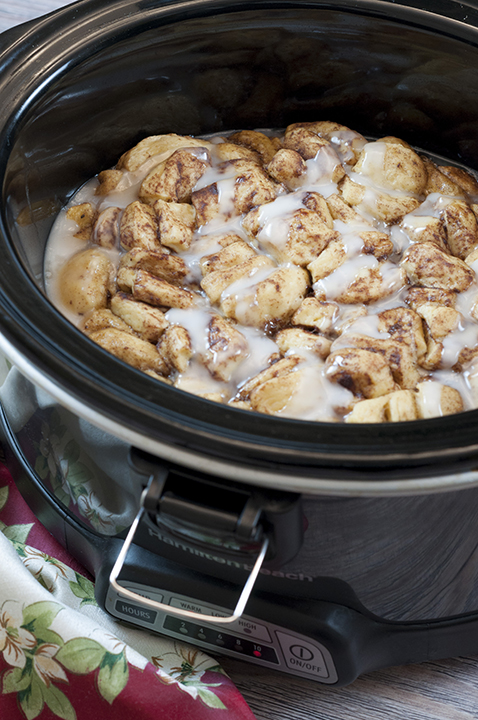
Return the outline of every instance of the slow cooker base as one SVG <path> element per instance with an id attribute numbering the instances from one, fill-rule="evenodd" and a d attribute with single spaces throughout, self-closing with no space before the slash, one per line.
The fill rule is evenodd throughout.
<path id="1" fill-rule="evenodd" d="M 124 598 L 113 590 L 109 581 L 111 571 L 124 542 L 122 537 L 103 537 L 86 528 L 72 515 L 68 515 L 45 487 L 25 457 L 7 423 L 2 410 L 0 417 L 8 464 L 18 488 L 37 517 L 63 546 L 96 577 L 96 598 L 99 605 L 120 621 L 196 645 L 215 655 L 227 655 L 269 668 L 322 683 L 339 686 L 351 683 L 361 674 L 383 667 L 477 653 L 478 649 L 478 612 L 439 620 L 403 623 L 382 620 L 365 609 L 345 582 L 332 578 L 316 578 L 304 588 L 291 581 L 272 577 L 258 578 L 244 615 L 231 626 L 219 626 L 207 618 L 229 614 L 238 596 L 238 587 L 224 579 L 208 576 L 167 560 L 139 546 L 132 545 L 121 573 L 120 584 L 150 599 L 204 614 L 204 621 L 193 622 Z"/>

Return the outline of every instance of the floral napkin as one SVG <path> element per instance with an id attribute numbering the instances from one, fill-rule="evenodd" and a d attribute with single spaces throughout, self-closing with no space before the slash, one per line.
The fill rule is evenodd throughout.
<path id="1" fill-rule="evenodd" d="M 93 582 L 86 571 L 59 545 L 34 516 L 19 493 L 6 467 L 0 464 L 0 720 L 63 718 L 67 720 L 159 720 L 254 720 L 254 716 L 238 691 L 216 661 L 197 649 L 160 636 L 123 626 L 99 608 L 95 602 Z"/>

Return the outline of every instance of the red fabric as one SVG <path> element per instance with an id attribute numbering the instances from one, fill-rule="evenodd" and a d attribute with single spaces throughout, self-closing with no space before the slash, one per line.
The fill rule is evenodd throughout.
<path id="1" fill-rule="evenodd" d="M 220 697 L 227 706 L 226 710 L 210 709 L 192 698 L 186 693 L 179 691 L 175 685 L 163 685 L 158 694 L 154 668 L 148 665 L 145 671 L 130 670 L 130 679 L 126 688 L 111 705 L 99 695 L 96 685 L 89 676 L 70 675 L 68 689 L 63 688 L 76 712 L 78 720 L 156 720 L 212 720 L 216 717 L 220 720 L 254 720 L 254 716 L 233 684 L 228 678 L 222 678 Z M 14 693 L 0 696 L 0 720 L 25 720 L 25 715 L 19 705 L 17 697 Z M 39 716 L 39 720 L 58 720 L 58 716 L 45 705 Z M 6 663 L 0 661 L 0 679 L 6 668 Z M 217 682 L 216 673 L 209 673 L 208 681 Z"/>

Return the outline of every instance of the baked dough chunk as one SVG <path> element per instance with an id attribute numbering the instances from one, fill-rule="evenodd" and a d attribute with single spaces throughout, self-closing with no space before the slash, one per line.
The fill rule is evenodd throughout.
<path id="1" fill-rule="evenodd" d="M 447 176 L 438 166 L 429 159 L 424 156 L 421 156 L 422 161 L 427 171 L 427 182 L 425 192 L 428 195 L 437 193 L 441 195 L 452 197 L 463 197 L 463 190 L 452 178 Z"/>
<path id="2" fill-rule="evenodd" d="M 92 241 L 102 247 L 111 249 L 117 246 L 119 238 L 119 224 L 122 212 L 121 208 L 110 206 L 101 212 L 97 219 L 92 232 Z"/>
<path id="3" fill-rule="evenodd" d="M 381 257 L 390 249 L 388 245 L 382 243 L 379 232 L 375 239 L 368 232 L 359 234 L 349 239 L 332 240 L 319 256 L 307 266 L 312 278 L 316 297 L 320 300 L 332 299 L 337 302 L 347 304 L 363 303 L 370 304 L 391 294 L 398 284 L 402 284 L 400 273 L 374 257 L 374 251 Z M 365 241 L 361 238 L 365 234 Z M 389 271 L 393 270 L 393 277 Z"/>
<path id="4" fill-rule="evenodd" d="M 147 250 L 159 250 L 161 246 L 159 235 L 158 221 L 154 209 L 136 199 L 126 207 L 123 213 L 120 226 L 120 242 L 123 249 L 128 250 L 137 247 Z"/>
<path id="5" fill-rule="evenodd" d="M 144 270 L 136 270 L 132 291 L 134 298 L 154 306 L 174 308 L 192 308 L 195 304 L 195 294 L 189 290 L 175 286 L 168 282 L 159 278 Z"/>
<path id="6" fill-rule="evenodd" d="M 283 378 L 293 370 L 294 370 L 301 360 L 300 356 L 296 355 L 281 359 L 250 379 L 241 386 L 238 396 L 238 400 L 248 400 L 253 392 L 263 384 L 273 379 L 279 378 Z"/>
<path id="7" fill-rule="evenodd" d="M 339 310 L 338 304 L 334 303 L 321 301 L 314 297 L 306 297 L 302 302 L 292 317 L 291 321 L 293 325 L 300 325 L 326 333 L 332 329 L 334 321 L 338 318 Z"/>
<path id="8" fill-rule="evenodd" d="M 150 159 L 156 156 L 167 158 L 180 148 L 190 148 L 192 147 L 209 149 L 211 144 L 207 141 L 189 136 L 182 136 L 172 133 L 167 135 L 150 136 L 144 139 L 131 149 L 122 155 L 117 164 L 117 169 L 124 169 L 128 171 L 135 172 Z"/>
<path id="9" fill-rule="evenodd" d="M 101 308 L 106 308 L 114 277 L 114 266 L 110 259 L 101 250 L 90 248 L 73 255 L 62 267 L 59 278 L 59 289 L 62 301 L 66 308 L 80 316 Z"/>
<path id="10" fill-rule="evenodd" d="M 393 378 L 397 385 L 404 389 L 410 389 L 415 387 L 417 383 L 423 378 L 424 374 L 423 370 L 418 367 L 417 356 L 415 350 L 406 343 L 398 341 L 376 338 L 350 333 L 344 333 L 337 342 L 333 343 L 332 350 L 338 347 L 353 347 L 380 354 L 386 361 L 392 374 Z"/>
<path id="11" fill-rule="evenodd" d="M 123 320 L 141 337 L 149 342 L 156 343 L 169 324 L 164 315 L 160 310 L 145 303 L 137 301 L 130 295 L 120 292 L 114 295 L 111 299 L 111 308 L 112 312 Z"/>
<path id="12" fill-rule="evenodd" d="M 327 121 L 295 123 L 287 127 L 284 140 L 284 147 L 291 148 L 298 151 L 305 159 L 311 159 L 325 146 L 333 147 L 340 152 L 346 164 L 354 164 L 357 160 L 365 140 L 359 133 L 355 133 L 345 126 Z M 338 181 L 344 173 L 343 168 L 333 180 Z"/>
<path id="13" fill-rule="evenodd" d="M 292 353 L 303 350 L 309 350 L 318 355 L 320 358 L 325 359 L 329 354 L 332 341 L 322 335 L 310 332 L 297 328 L 288 328 L 281 331 L 275 336 L 275 340 L 282 354 Z"/>
<path id="14" fill-rule="evenodd" d="M 126 322 L 116 315 L 109 309 L 105 308 L 101 308 L 94 311 L 89 315 L 88 315 L 80 326 L 83 331 L 88 334 L 110 327 L 129 333 L 133 334 L 134 330 Z"/>
<path id="15" fill-rule="evenodd" d="M 256 251 L 247 243 L 239 239 L 238 241 L 232 243 L 217 253 L 202 257 L 200 263 L 202 274 L 206 275 L 212 272 L 219 272 L 229 270 L 252 258 L 257 256 Z"/>
<path id="16" fill-rule="evenodd" d="M 474 213 L 470 206 L 463 201 L 457 200 L 445 206 L 442 215 L 443 221 L 446 231 L 447 244 L 452 254 L 457 257 L 464 259 L 478 246 L 478 223 Z"/>
<path id="17" fill-rule="evenodd" d="M 167 202 L 162 199 L 158 199 L 154 204 L 154 209 L 157 214 L 159 239 L 163 245 L 178 252 L 185 251 L 190 247 L 193 237 L 193 230 L 196 218 L 196 214 L 193 207 L 185 203 L 179 202 Z"/>
<path id="18" fill-rule="evenodd" d="M 130 365 L 142 371 L 150 370 L 161 375 L 168 375 L 168 367 L 154 345 L 129 333 L 124 332 L 115 328 L 109 327 L 92 333 L 88 336 L 103 348 Z"/>
<path id="19" fill-rule="evenodd" d="M 172 325 L 164 332 L 158 345 L 158 352 L 170 368 L 180 373 L 186 372 L 189 363 L 194 354 L 190 336 L 186 329 L 179 325 Z"/>
<path id="20" fill-rule="evenodd" d="M 181 286 L 185 281 L 188 274 L 188 269 L 183 259 L 166 251 L 149 251 L 138 248 L 134 248 L 121 257 L 119 264 L 119 269 L 132 270 L 145 270 L 149 272 L 153 275 L 175 285 Z M 129 288 L 132 289 L 133 283 Z M 134 272 L 132 276 L 134 279 Z"/>
<path id="21" fill-rule="evenodd" d="M 299 184 L 299 179 L 304 176 L 307 170 L 307 165 L 300 153 L 293 149 L 287 148 L 281 148 L 274 155 L 266 167 L 267 172 L 276 182 L 284 184 L 290 190 L 295 189 Z"/>
<path id="22" fill-rule="evenodd" d="M 443 252 L 448 252 L 447 235 L 444 223 L 442 219 L 434 217 L 414 216 L 413 213 L 403 217 L 400 226 L 408 236 L 411 242 L 431 242 L 437 245 Z"/>
<path id="23" fill-rule="evenodd" d="M 248 344 L 244 336 L 237 329 L 234 324 L 218 315 L 214 315 L 209 324 L 207 330 L 208 337 L 207 348 L 202 358 L 202 360 L 212 376 L 226 382 L 230 381 L 233 374 L 237 367 L 244 359 L 248 352 Z"/>
<path id="24" fill-rule="evenodd" d="M 415 395 L 411 390 L 400 390 L 377 398 L 363 400 L 355 404 L 351 412 L 346 416 L 345 421 L 348 423 L 378 423 L 408 421 L 418 419 L 417 405 Z"/>
<path id="25" fill-rule="evenodd" d="M 304 267 L 316 259 L 332 240 L 340 238 L 340 234 L 332 229 L 319 211 L 310 210 L 305 207 L 295 210 L 290 217 L 282 223 L 282 227 L 274 227 L 273 221 L 267 224 L 267 206 L 262 206 L 262 208 L 256 209 L 247 214 L 243 221 L 243 225 L 256 238 L 260 248 L 269 254 L 279 263 L 291 263 Z"/>
<path id="26" fill-rule="evenodd" d="M 239 293 L 241 289 L 246 288 L 250 286 L 250 282 L 257 278 L 259 271 L 265 269 L 271 272 L 276 267 L 274 262 L 268 257 L 254 254 L 253 256 L 246 259 L 236 265 L 223 269 L 214 270 L 206 274 L 201 282 L 201 286 L 207 295 L 210 301 L 214 304 L 221 300 L 222 295 L 230 286 Z M 242 286 L 238 284 L 244 278 Z"/>
<path id="27" fill-rule="evenodd" d="M 411 285 L 416 285 L 460 292 L 467 290 L 474 280 L 474 273 L 467 264 L 458 258 L 443 252 L 433 243 L 418 243 L 411 246 L 402 260 L 401 265 Z"/>
<path id="28" fill-rule="evenodd" d="M 258 153 L 263 164 L 266 164 L 270 162 L 278 150 L 278 145 L 277 140 L 269 137 L 263 133 L 251 130 L 246 130 L 234 133 L 228 138 L 235 143 L 242 145 Z"/>
<path id="29" fill-rule="evenodd" d="M 227 317 L 235 320 L 243 325 L 270 330 L 277 327 L 282 327 L 291 317 L 302 301 L 309 287 L 309 277 L 306 271 L 294 265 L 275 269 L 263 280 L 252 286 L 242 289 L 236 288 L 239 292 L 234 292 L 229 287 L 229 292 L 222 298 L 221 309 Z"/>
<path id="30" fill-rule="evenodd" d="M 385 222 L 394 223 L 406 214 L 417 208 L 424 197 L 427 181 L 427 171 L 420 157 L 408 146 L 384 138 L 383 140 L 366 144 L 353 168 L 353 175 L 345 177 L 341 187 L 342 196 L 348 204 L 359 207 Z M 373 191 L 369 183 L 373 183 Z"/>
<path id="31" fill-rule="evenodd" d="M 120 170 L 112 168 L 99 173 L 98 178 L 99 183 L 95 191 L 95 195 L 107 195 L 115 190 L 118 186 L 123 177 L 123 172 Z"/>
<path id="32" fill-rule="evenodd" d="M 85 202 L 78 205 L 73 206 L 68 209 L 66 213 L 67 218 L 74 221 L 77 225 L 78 229 L 74 234 L 75 237 L 85 240 L 89 240 L 93 230 L 97 215 L 97 211 L 94 205 L 89 202 Z"/>
<path id="33" fill-rule="evenodd" d="M 166 161 L 153 169 L 142 183 L 139 194 L 141 199 L 147 202 L 152 202 L 159 199 L 180 203 L 186 202 L 190 200 L 193 188 L 210 165 L 210 161 L 206 152 L 201 150 L 178 149 Z"/>
<path id="34" fill-rule="evenodd" d="M 359 397 L 374 398 L 387 394 L 397 389 L 390 367 L 384 358 L 378 353 L 358 348 L 347 348 L 330 353 L 326 363 L 327 367 L 326 374 L 329 379 L 345 387 Z"/>

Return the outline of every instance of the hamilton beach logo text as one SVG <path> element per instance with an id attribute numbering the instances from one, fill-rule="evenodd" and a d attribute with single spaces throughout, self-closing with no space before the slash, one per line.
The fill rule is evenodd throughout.
<path id="1" fill-rule="evenodd" d="M 252 566 L 245 563 L 242 563 L 219 556 L 214 555 L 182 543 L 163 535 L 158 531 L 148 528 L 148 533 L 152 536 L 156 537 L 161 541 L 178 549 L 187 552 L 204 559 L 240 569 L 243 569 L 250 572 L 252 570 Z M 292 580 L 308 581 L 313 582 L 313 577 L 299 573 L 284 573 L 280 571 L 272 571 L 261 567 L 260 574 Z"/>

